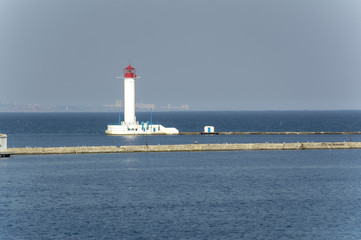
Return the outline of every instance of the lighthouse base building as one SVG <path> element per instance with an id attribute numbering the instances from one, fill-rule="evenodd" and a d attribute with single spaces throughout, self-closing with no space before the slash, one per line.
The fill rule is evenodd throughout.
<path id="1" fill-rule="evenodd" d="M 135 69 L 130 65 L 124 69 L 124 87 L 124 121 L 120 122 L 115 125 L 108 125 L 105 133 L 108 135 L 125 135 L 158 134 L 177 134 L 180 132 L 175 128 L 167 128 L 159 124 L 154 124 L 148 121 L 139 123 L 136 119 L 135 114 L 135 79 L 138 78 L 135 73 Z"/>
<path id="2" fill-rule="evenodd" d="M 151 124 L 148 122 L 144 123 L 143 121 L 140 125 L 137 121 L 135 124 L 126 124 L 125 122 L 121 122 L 121 124 L 115 125 L 108 125 L 108 129 L 106 130 L 106 134 L 109 135 L 128 135 L 157 134 L 161 135 L 164 134 L 177 134 L 180 132 L 175 128 L 167 128 L 159 124 Z"/>

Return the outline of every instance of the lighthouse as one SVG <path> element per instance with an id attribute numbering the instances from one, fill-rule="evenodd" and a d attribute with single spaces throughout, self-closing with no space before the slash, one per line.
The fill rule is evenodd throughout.
<path id="1" fill-rule="evenodd" d="M 135 68 L 133 68 L 129 63 L 129 66 L 124 69 L 124 77 L 123 75 L 124 81 L 124 122 L 128 124 L 134 124 L 136 123 L 135 110 L 135 80 L 137 77 L 135 72 Z"/>
<path id="2" fill-rule="evenodd" d="M 153 134 L 177 134 L 180 132 L 175 128 L 167 128 L 159 124 L 153 124 L 152 119 L 149 121 L 145 121 L 145 120 L 140 123 L 136 121 L 135 110 L 135 79 L 139 78 L 136 74 L 136 69 L 130 65 L 124 69 L 124 73 L 123 77 L 116 77 L 124 79 L 124 121 L 119 122 L 117 125 L 112 124 L 107 126 L 107 130 L 104 132 L 108 135 L 130 135 Z"/>

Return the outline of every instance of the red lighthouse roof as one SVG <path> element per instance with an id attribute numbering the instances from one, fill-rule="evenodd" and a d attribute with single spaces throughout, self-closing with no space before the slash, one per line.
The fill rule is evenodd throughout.
<path id="1" fill-rule="evenodd" d="M 133 69 L 135 68 L 131 67 L 130 63 L 129 66 L 125 69 Z"/>
<path id="2" fill-rule="evenodd" d="M 133 68 L 129 63 L 129 66 L 124 69 L 124 78 L 136 78 L 135 69 L 136 68 Z"/>

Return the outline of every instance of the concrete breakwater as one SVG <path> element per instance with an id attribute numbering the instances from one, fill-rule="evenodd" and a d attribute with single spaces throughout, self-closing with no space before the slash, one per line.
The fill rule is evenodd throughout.
<path id="1" fill-rule="evenodd" d="M 175 152 L 198 151 L 234 151 L 257 150 L 301 150 L 324 149 L 361 149 L 361 142 L 305 142 L 301 143 L 253 143 L 231 144 L 195 144 L 173 145 L 153 145 L 119 146 L 121 147 L 113 146 L 93 146 L 71 147 L 60 147 L 38 148 L 9 148 L 9 150 L 16 155 L 30 155 L 53 154 L 81 154 L 104 153 L 124 153 L 147 152 Z"/>
<path id="2" fill-rule="evenodd" d="M 180 135 L 313 135 L 332 134 L 343 134 L 348 135 L 357 134 L 361 134 L 361 132 L 360 131 L 356 132 L 310 132 L 312 131 L 306 132 L 295 132 L 292 131 L 288 132 L 214 132 L 210 133 L 204 132 L 181 132 L 177 134 Z"/>

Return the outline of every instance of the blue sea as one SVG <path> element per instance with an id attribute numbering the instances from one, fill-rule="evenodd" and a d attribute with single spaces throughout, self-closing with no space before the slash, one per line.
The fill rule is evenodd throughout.
<path id="1" fill-rule="evenodd" d="M 0 159 L 0 239 L 311 239 L 361 239 L 361 149 L 348 150 L 241 151 L 229 152 L 194 152 L 107 154 L 15 156 Z M 118 113 L 0 113 L 0 132 L 8 134 L 8 147 L 30 147 L 120 145 L 145 145 L 146 136 L 108 136 L 104 134 L 107 124 L 118 121 Z M 216 131 L 341 131 L 354 132 L 361 131 L 361 111 L 242 111 L 238 112 L 153 112 L 153 122 L 177 128 L 181 131 L 202 131 L 204 125 L 214 125 Z M 353 141 L 361 141 L 361 135 L 353 134 L 341 135 L 332 134 L 328 135 L 273 135 L 147 136 L 147 144 L 170 144 L 209 143 Z M 137 120 L 142 121 L 150 120 L 150 113 L 137 113 Z"/>

